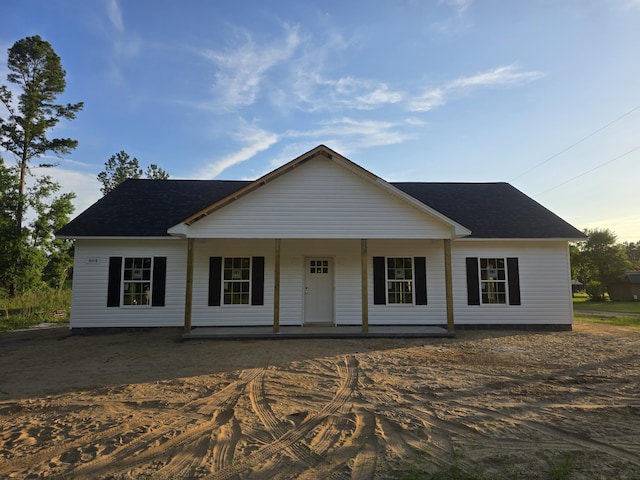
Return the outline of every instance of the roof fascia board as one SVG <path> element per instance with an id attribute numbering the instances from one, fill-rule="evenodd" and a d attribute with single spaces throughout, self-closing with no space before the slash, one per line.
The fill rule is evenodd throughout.
<path id="1" fill-rule="evenodd" d="M 73 240 L 137 240 L 177 240 L 180 238 L 173 236 L 83 236 L 57 235 L 56 239 Z"/>
<path id="2" fill-rule="evenodd" d="M 470 237 L 461 238 L 455 240 L 461 242 L 489 242 L 493 241 L 522 242 L 534 241 L 539 242 L 559 242 L 557 241 L 570 242 L 585 241 L 587 238 L 569 237 L 534 237 L 518 238 L 496 237 Z"/>

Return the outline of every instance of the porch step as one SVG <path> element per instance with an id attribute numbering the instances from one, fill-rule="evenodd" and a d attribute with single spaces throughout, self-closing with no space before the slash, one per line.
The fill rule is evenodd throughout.
<path id="1" fill-rule="evenodd" d="M 342 338 L 451 338 L 455 336 L 455 332 L 451 332 L 440 326 L 370 326 L 368 332 L 364 333 L 361 326 L 317 326 L 281 326 L 279 332 L 273 332 L 273 327 L 201 327 L 193 328 L 191 332 L 182 334 L 182 340 L 199 339 L 224 339 L 228 340 L 245 339 L 306 339 L 329 338 L 333 339 Z"/>

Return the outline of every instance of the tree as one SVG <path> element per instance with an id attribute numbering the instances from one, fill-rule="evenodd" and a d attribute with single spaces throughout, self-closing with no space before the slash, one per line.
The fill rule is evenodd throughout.
<path id="1" fill-rule="evenodd" d="M 14 100 L 14 92 L 5 85 L 0 85 L 0 99 L 6 110 L 6 115 L 0 118 L 0 146 L 15 156 L 17 165 L 9 167 L 0 159 L 0 288 L 7 288 L 10 295 L 42 285 L 44 269 L 51 261 L 61 255 L 60 248 L 69 250 L 67 243 L 53 239 L 53 232 L 67 222 L 73 208 L 71 201 L 73 194 L 65 194 L 55 197 L 61 187 L 46 176 L 37 178 L 31 187 L 27 189 L 27 178 L 30 174 L 31 162 L 49 152 L 58 155 L 66 154 L 76 147 L 78 142 L 69 138 L 48 138 L 47 133 L 63 119 L 72 120 L 83 107 L 83 103 L 62 105 L 56 103 L 56 97 L 64 91 L 66 73 L 62 68 L 60 59 L 49 43 L 34 35 L 18 41 L 8 50 L 8 70 L 7 81 L 18 86 L 21 91 Z M 34 210 L 34 220 L 28 225 L 24 225 L 26 211 L 30 208 Z M 40 164 L 45 167 L 56 166 L 51 164 Z"/>
<path id="2" fill-rule="evenodd" d="M 631 263 L 631 268 L 636 270 L 640 270 L 640 241 L 636 242 L 625 242 L 622 244 L 625 250 L 627 257 Z"/>
<path id="3" fill-rule="evenodd" d="M 586 280 L 594 280 L 600 282 L 606 291 L 610 283 L 620 278 L 629 267 L 630 265 L 622 245 L 617 244 L 617 238 L 615 234 L 608 229 L 585 229 L 584 232 L 588 237 L 587 241 L 582 244 L 580 248 L 581 260 L 585 262 L 586 266 L 590 271 L 591 278 Z"/>
<path id="4" fill-rule="evenodd" d="M 61 119 L 72 120 L 83 107 L 83 103 L 61 105 L 55 103 L 56 97 L 63 92 L 66 86 L 65 75 L 60 59 L 50 44 L 36 35 L 18 41 L 8 50 L 8 81 L 19 86 L 22 89 L 15 106 L 11 90 L 5 85 L 0 86 L 0 99 L 9 113 L 8 119 L 0 119 L 0 145 L 18 158 L 19 172 L 18 199 L 15 215 L 15 227 L 17 231 L 21 230 L 26 206 L 26 181 L 31 161 L 49 152 L 59 155 L 67 154 L 77 146 L 78 141 L 68 138 L 47 139 L 47 132 L 58 124 Z M 41 166 L 54 166 L 50 164 Z"/>
<path id="5" fill-rule="evenodd" d="M 140 167 L 138 159 L 135 157 L 131 158 L 123 149 L 121 151 L 111 156 L 105 163 L 105 170 L 99 173 L 97 177 L 102 184 L 101 192 L 106 195 L 127 179 L 137 179 L 142 177 L 143 171 Z M 146 178 L 165 180 L 169 178 L 169 174 L 155 164 L 151 164 L 147 167 L 146 174 Z"/>

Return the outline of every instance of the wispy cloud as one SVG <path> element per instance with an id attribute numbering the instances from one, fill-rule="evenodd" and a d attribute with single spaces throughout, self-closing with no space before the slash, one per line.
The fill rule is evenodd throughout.
<path id="1" fill-rule="evenodd" d="M 537 80 L 544 76 L 543 72 L 533 71 L 521 71 L 516 65 L 507 65 L 498 67 L 490 70 L 469 76 L 460 77 L 441 86 L 435 87 L 429 87 L 421 94 L 410 99 L 408 103 L 408 110 L 418 112 L 425 112 L 441 106 L 445 105 L 450 97 L 462 90 L 485 87 L 509 87 L 522 85 Z"/>
<path id="2" fill-rule="evenodd" d="M 456 10 L 459 15 L 463 14 L 469 7 L 473 2 L 473 0 L 440 0 L 438 3 L 448 5 L 452 7 Z"/>
<path id="3" fill-rule="evenodd" d="M 212 179 L 217 177 L 225 170 L 233 166 L 246 161 L 250 159 L 259 153 L 268 149 L 278 141 L 278 135 L 251 125 L 245 124 L 236 135 L 237 139 L 243 146 L 236 151 L 222 158 L 209 163 L 197 173 L 194 178 L 201 179 Z"/>
<path id="4" fill-rule="evenodd" d="M 286 35 L 281 39 L 276 39 L 270 42 L 255 42 L 251 34 L 247 31 L 242 31 L 236 45 L 224 51 L 202 50 L 200 54 L 217 65 L 219 69 L 215 76 L 215 90 L 219 105 L 227 109 L 234 109 L 253 104 L 262 88 L 262 84 L 268 72 L 290 59 L 301 41 L 298 32 L 298 28 L 285 25 Z"/>
<path id="5" fill-rule="evenodd" d="M 107 0 L 107 11 L 108 17 L 112 25 L 117 31 L 121 32 L 124 30 L 124 26 L 122 14 L 120 7 L 117 0 Z"/>
<path id="6" fill-rule="evenodd" d="M 476 74 L 471 76 L 461 77 L 453 81 L 447 85 L 447 89 L 452 89 L 474 87 L 499 86 L 512 86 L 521 85 L 538 79 L 544 76 L 541 72 L 534 71 L 528 72 L 519 71 L 515 65 L 508 65 L 506 66 L 501 66 L 489 71 Z"/>

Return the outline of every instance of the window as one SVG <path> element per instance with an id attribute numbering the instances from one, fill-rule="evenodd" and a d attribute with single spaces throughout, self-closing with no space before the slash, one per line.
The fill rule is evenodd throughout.
<path id="1" fill-rule="evenodd" d="M 310 274 L 327 274 L 328 272 L 328 260 L 310 260 Z"/>
<path id="2" fill-rule="evenodd" d="M 481 298 L 483 304 L 507 304 L 506 287 L 506 279 L 505 260 L 502 258 L 480 258 L 480 270 Z"/>
<path id="3" fill-rule="evenodd" d="M 144 305 L 157 307 L 165 305 L 166 270 L 167 262 L 167 257 L 109 257 L 108 285 L 107 290 L 107 307 L 134 306 Z"/>
<path id="4" fill-rule="evenodd" d="M 387 295 L 389 304 L 413 304 L 413 266 L 411 257 L 391 257 L 387 259 Z"/>
<path id="5" fill-rule="evenodd" d="M 233 258 L 224 258 L 223 269 L 223 303 L 226 305 L 247 305 L 250 303 L 251 267 L 251 257 L 235 257 Z"/>
<path id="6" fill-rule="evenodd" d="M 150 305 L 151 285 L 152 259 L 148 257 L 126 257 L 124 260 L 123 277 L 123 305 Z"/>

